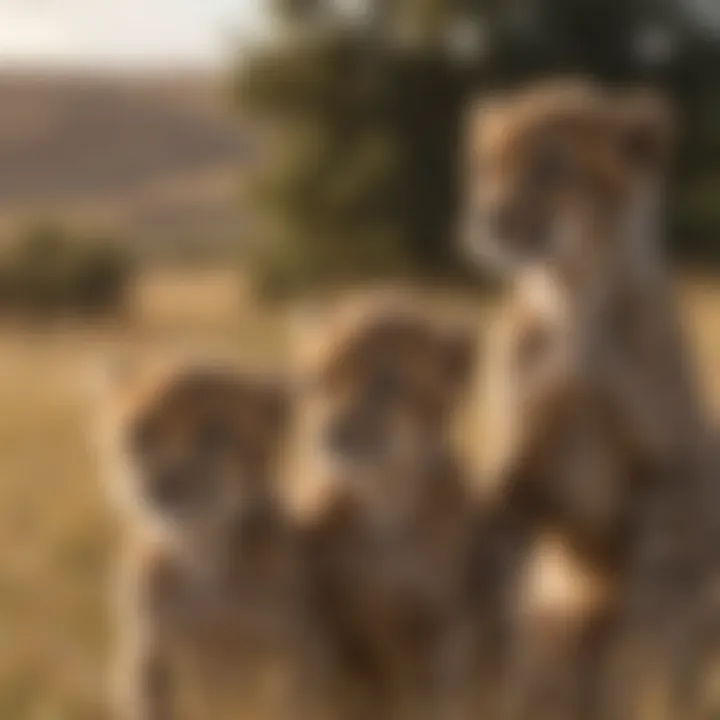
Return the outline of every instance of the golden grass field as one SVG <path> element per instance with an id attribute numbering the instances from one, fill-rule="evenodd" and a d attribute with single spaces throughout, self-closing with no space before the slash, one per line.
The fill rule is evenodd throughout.
<path id="1" fill-rule="evenodd" d="M 108 584 L 115 534 L 115 522 L 105 503 L 93 440 L 93 424 L 99 400 L 93 389 L 92 375 L 104 358 L 131 351 L 147 352 L 167 346 L 198 347 L 256 361 L 281 362 L 288 357 L 284 316 L 255 305 L 230 273 L 208 273 L 191 277 L 159 276 L 140 281 L 130 319 L 112 327 L 66 327 L 31 331 L 17 328 L 0 330 L 0 596 L 0 720 L 93 720 L 103 718 L 103 685 L 109 637 Z M 720 399 L 720 282 L 697 281 L 680 283 L 683 310 L 710 401 L 717 410 Z M 478 307 L 479 325 L 483 314 Z"/>

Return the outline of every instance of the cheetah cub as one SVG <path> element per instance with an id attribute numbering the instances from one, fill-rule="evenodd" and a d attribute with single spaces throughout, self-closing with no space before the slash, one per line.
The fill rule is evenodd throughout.
<path id="1" fill-rule="evenodd" d="M 474 513 L 462 471 L 451 447 L 449 422 L 469 388 L 474 361 L 474 336 L 467 330 L 439 325 L 400 299 L 383 297 L 346 305 L 332 318 L 308 360 L 307 410 L 317 453 L 325 465 L 325 494 L 308 521 L 316 586 L 330 643 L 342 707 L 347 717 L 465 718 L 472 647 L 466 584 Z"/>
<path id="2" fill-rule="evenodd" d="M 566 393 L 571 380 L 607 400 L 619 431 L 632 452 L 657 469 L 666 468 L 679 454 L 691 452 L 702 424 L 693 371 L 689 363 L 665 263 L 661 223 L 666 168 L 674 137 L 672 111 L 661 97 L 648 92 L 612 92 L 585 81 L 547 83 L 492 100 L 472 115 L 469 134 L 469 172 L 465 244 L 476 263 L 499 270 L 511 281 L 511 300 L 496 342 L 491 345 L 507 355 L 497 363 L 513 368 L 508 356 L 513 354 L 524 363 L 515 387 L 558 386 L 558 394 Z"/>
<path id="3" fill-rule="evenodd" d="M 502 269 L 510 278 L 510 296 L 489 346 L 489 404 L 496 475 L 507 505 L 524 522 L 526 549 L 522 582 L 517 590 L 524 656 L 533 655 L 537 693 L 548 691 L 547 671 L 566 665 L 566 676 L 556 678 L 564 708 L 550 708 L 549 717 L 594 717 L 600 714 L 599 688 L 588 688 L 599 676 L 597 642 L 609 637 L 607 625 L 626 601 L 642 609 L 631 622 L 679 627 L 680 612 L 659 622 L 652 599 L 673 594 L 676 609 L 694 602 L 703 560 L 697 533 L 686 528 L 703 526 L 700 504 L 704 422 L 661 247 L 661 215 L 666 168 L 673 140 L 672 113 L 663 100 L 651 93 L 610 91 L 585 81 L 546 83 L 490 101 L 471 118 L 466 246 L 479 263 Z M 676 640 L 651 629 L 652 642 L 662 637 L 653 658 L 682 654 Z M 525 695 L 523 716 L 539 717 L 537 696 Z M 688 580 L 666 583 L 671 574 L 680 572 Z"/>
<path id="4" fill-rule="evenodd" d="M 117 717 L 127 720 L 157 720 L 187 715 L 220 718 L 227 708 L 239 704 L 254 717 L 288 717 L 282 704 L 288 697 L 295 673 L 291 662 L 302 622 L 296 544 L 278 502 L 276 468 L 290 400 L 283 384 L 217 365 L 196 364 L 143 370 L 116 381 L 109 409 L 113 492 L 124 517 L 119 603 L 118 645 L 114 678 Z"/>

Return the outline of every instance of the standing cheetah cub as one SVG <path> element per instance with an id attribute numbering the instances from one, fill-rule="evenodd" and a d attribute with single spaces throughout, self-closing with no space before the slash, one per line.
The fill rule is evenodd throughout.
<path id="1" fill-rule="evenodd" d="M 116 665 L 117 715 L 124 720 L 157 720 L 177 717 L 181 708 L 202 707 L 198 717 L 222 718 L 229 698 L 257 718 L 287 716 L 279 704 L 293 682 L 292 658 L 302 623 L 296 543 L 278 503 L 276 469 L 290 398 L 280 383 L 218 366 L 192 365 L 141 372 L 118 383 L 109 408 L 114 471 L 112 489 L 125 514 Z"/>
<path id="2" fill-rule="evenodd" d="M 474 517 L 470 496 L 450 442 L 449 422 L 469 388 L 475 356 L 472 333 L 439 325 L 399 300 L 382 299 L 348 306 L 331 321 L 309 363 L 310 386 L 307 406 L 318 452 L 326 466 L 327 492 L 310 521 L 311 549 L 322 610 L 345 707 L 351 717 L 435 718 L 465 718 L 473 640 L 467 597 L 468 558 Z"/>
<path id="3" fill-rule="evenodd" d="M 672 113 L 661 99 L 646 92 L 612 92 L 586 82 L 545 83 L 492 101 L 471 118 L 469 147 L 468 211 L 465 241 L 475 259 L 507 272 L 512 288 L 494 342 L 490 342 L 489 405 L 497 474 L 508 505 L 522 516 L 528 533 L 525 581 L 518 590 L 526 636 L 521 644 L 539 654 L 536 671 L 557 666 L 558 643 L 573 649 L 566 657 L 569 672 L 585 674 L 566 685 L 569 693 L 584 694 L 549 716 L 588 718 L 600 712 L 598 698 L 584 692 L 583 682 L 598 672 L 587 667 L 603 626 L 628 591 L 646 596 L 632 622 L 673 627 L 698 599 L 696 592 L 705 560 L 697 531 L 703 527 L 702 503 L 705 424 L 672 295 L 660 236 L 666 167 L 673 140 Z M 653 657 L 681 653 L 668 633 L 648 632 L 663 643 Z M 673 619 L 657 620 L 655 599 L 673 597 Z M 529 698 L 524 709 L 527 716 L 538 717 L 537 702 Z M 683 576 L 683 581 L 667 582 L 672 574 Z"/>

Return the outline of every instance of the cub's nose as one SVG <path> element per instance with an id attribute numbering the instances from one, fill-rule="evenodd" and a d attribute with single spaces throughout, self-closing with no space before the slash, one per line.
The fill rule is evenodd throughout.
<path id="1" fill-rule="evenodd" d="M 326 451 L 332 455 L 349 459 L 368 459 L 383 451 L 386 433 L 383 432 L 384 423 L 382 418 L 374 414 L 360 411 L 342 415 L 331 422 L 324 435 L 323 442 Z"/>
<path id="2" fill-rule="evenodd" d="M 148 491 L 151 502 L 158 507 L 171 508 L 182 504 L 189 499 L 193 492 L 193 479 L 188 471 L 182 468 L 167 468 L 157 473 L 149 484 Z"/>
<path id="3" fill-rule="evenodd" d="M 352 453 L 355 449 L 356 441 L 354 429 L 350 420 L 346 418 L 342 418 L 335 421 L 326 429 L 323 442 L 325 449 L 333 454 L 344 455 Z"/>
<path id="4" fill-rule="evenodd" d="M 520 226 L 520 214 L 515 203 L 507 200 L 493 204 L 484 211 L 484 222 L 487 234 L 492 238 L 499 240 L 513 241 L 518 234 Z"/>

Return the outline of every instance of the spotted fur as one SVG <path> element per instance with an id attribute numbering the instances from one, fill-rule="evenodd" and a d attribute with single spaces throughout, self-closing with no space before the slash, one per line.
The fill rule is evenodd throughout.
<path id="1" fill-rule="evenodd" d="M 705 425 L 664 264 L 660 219 L 665 171 L 673 136 L 672 113 L 661 99 L 647 92 L 613 92 L 584 81 L 545 84 L 492 101 L 471 117 L 468 145 L 469 170 L 465 244 L 477 261 L 505 271 L 511 281 L 510 296 L 489 347 L 489 414 L 498 490 L 520 534 L 518 601 L 521 656 L 532 657 L 533 672 L 521 658 L 524 685 L 550 685 L 536 677 L 553 662 L 565 670 L 552 679 L 559 691 L 547 706 L 553 718 L 602 716 L 596 679 L 600 677 L 598 637 L 609 637 L 608 622 L 624 616 L 621 605 L 634 604 L 632 625 L 649 616 L 653 598 L 675 591 L 647 579 L 683 567 L 701 567 L 703 550 L 696 534 L 682 533 L 689 517 L 698 517 L 700 444 Z M 521 691 L 516 709 L 522 717 L 536 717 L 537 696 Z M 689 595 L 672 602 L 676 610 L 661 622 L 673 624 L 688 610 Z M 574 621 L 565 623 L 569 606 Z"/>
<path id="2" fill-rule="evenodd" d="M 296 648 L 304 631 L 301 569 L 294 532 L 279 503 L 276 463 L 280 457 L 290 395 L 281 382 L 219 365 L 180 364 L 136 373 L 117 382 L 107 405 L 115 471 L 111 480 L 124 517 L 118 612 L 114 711 L 122 720 L 157 720 L 178 717 L 179 709 L 198 704 L 200 717 L 222 718 L 227 699 L 262 717 L 287 717 L 288 708 L 279 706 L 294 692 Z"/>
<path id="3" fill-rule="evenodd" d="M 466 718 L 474 635 L 467 599 L 469 555 L 475 518 L 471 496 L 450 445 L 450 422 L 469 385 L 473 364 L 473 334 L 434 322 L 405 302 L 385 299 L 342 309 L 330 322 L 307 368 L 309 383 L 307 403 L 314 408 L 316 451 L 324 457 L 328 481 L 323 500 L 308 525 L 323 615 L 335 658 L 335 682 L 344 689 L 344 711 L 349 717 Z"/>

